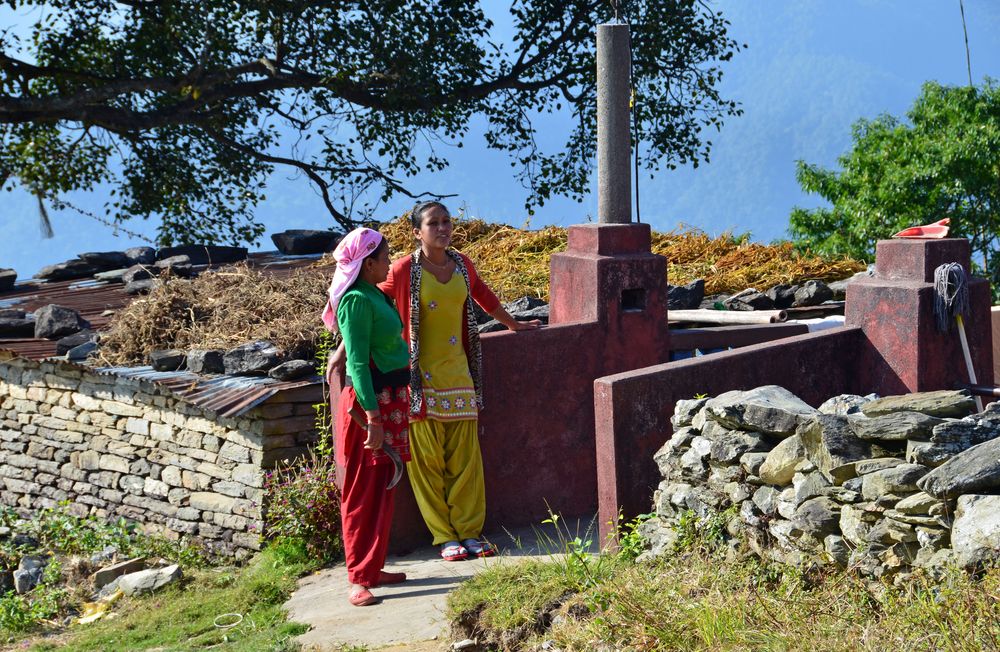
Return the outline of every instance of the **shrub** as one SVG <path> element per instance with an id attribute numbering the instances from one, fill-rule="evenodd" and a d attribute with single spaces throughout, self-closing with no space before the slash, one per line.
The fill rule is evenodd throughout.
<path id="1" fill-rule="evenodd" d="M 335 482 L 335 464 L 333 455 L 318 455 L 313 453 L 308 460 L 293 466 L 281 467 L 268 473 L 265 480 L 265 488 L 268 498 L 268 506 L 265 530 L 265 538 L 287 545 L 293 545 L 297 541 L 302 543 L 311 557 L 327 561 L 337 560 L 342 552 L 340 513 L 340 495 Z"/>

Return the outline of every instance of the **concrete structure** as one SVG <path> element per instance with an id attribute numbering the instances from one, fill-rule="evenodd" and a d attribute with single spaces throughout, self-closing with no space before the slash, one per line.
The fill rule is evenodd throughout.
<path id="1" fill-rule="evenodd" d="M 599 520 L 602 527 L 622 509 L 627 516 L 647 511 L 658 479 L 652 455 L 670 436 L 669 418 L 677 401 L 702 393 L 710 395 L 768 384 L 781 385 L 814 406 L 834 395 L 845 393 L 888 395 L 935 389 L 949 389 L 969 381 L 956 332 L 939 333 L 933 323 L 933 271 L 941 263 L 958 262 L 969 269 L 969 245 L 964 239 L 879 241 L 875 277 L 850 284 L 847 295 L 845 327 L 796 337 L 765 345 L 661 365 L 598 379 L 595 383 L 595 423 L 598 466 Z M 993 356 L 988 282 L 974 278 L 970 284 L 971 311 L 965 320 L 976 373 L 981 384 L 993 383 Z"/>
<path id="2" fill-rule="evenodd" d="M 598 218 L 600 223 L 626 224 L 631 222 L 631 141 L 630 124 L 631 60 L 629 26 L 624 24 L 603 24 L 597 26 L 597 161 L 598 183 Z"/>

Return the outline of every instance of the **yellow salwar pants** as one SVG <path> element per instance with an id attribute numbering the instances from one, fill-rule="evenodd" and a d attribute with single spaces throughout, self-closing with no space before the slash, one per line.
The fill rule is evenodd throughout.
<path id="1" fill-rule="evenodd" d="M 477 420 L 441 421 L 427 419 L 410 422 L 410 434 L 411 459 L 407 466 L 411 486 L 424 521 L 432 534 L 434 545 L 480 536 L 485 518 L 485 489 L 482 460 L 477 433 Z"/>

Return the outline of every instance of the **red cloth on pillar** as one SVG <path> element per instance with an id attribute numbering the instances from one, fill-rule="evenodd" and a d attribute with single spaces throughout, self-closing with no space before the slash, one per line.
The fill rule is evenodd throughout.
<path id="1" fill-rule="evenodd" d="M 351 583 L 370 587 L 377 585 L 379 574 L 385 564 L 394 503 L 395 489 L 387 491 L 386 486 L 393 476 L 394 468 L 392 464 L 374 464 L 370 452 L 363 447 L 367 432 L 351 418 L 350 411 L 357 401 L 353 387 L 345 387 L 340 395 L 335 421 L 337 461 L 344 467 L 341 494 L 341 512 L 342 530 L 348 578 Z"/>

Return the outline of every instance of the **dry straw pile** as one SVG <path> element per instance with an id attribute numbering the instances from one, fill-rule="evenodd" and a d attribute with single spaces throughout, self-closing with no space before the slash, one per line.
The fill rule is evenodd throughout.
<path id="1" fill-rule="evenodd" d="M 300 270 L 283 279 L 241 263 L 188 280 L 169 278 L 146 297 L 136 300 L 115 315 L 109 332 L 102 336 L 98 362 L 105 365 L 123 365 L 146 364 L 151 351 L 159 349 L 228 349 L 253 340 L 269 340 L 289 355 L 296 357 L 311 357 L 322 328 L 319 315 L 325 303 L 328 280 L 333 268 L 327 265 Z"/>
<path id="2" fill-rule="evenodd" d="M 189 280 L 169 279 L 147 297 L 135 301 L 115 316 L 110 332 L 103 337 L 99 363 L 109 365 L 145 364 L 151 351 L 161 349 L 229 348 L 256 339 L 268 339 L 291 356 L 310 357 L 323 328 L 318 317 L 325 301 L 327 287 L 334 268 L 329 255 L 312 266 L 280 279 L 242 263 Z M 664 255 L 669 261 L 668 278 L 672 284 L 683 284 L 704 277 L 708 294 L 730 293 L 752 287 L 762 290 L 779 283 L 800 282 L 809 279 L 838 280 L 864 268 L 863 263 L 848 259 L 826 259 L 798 254 L 790 244 L 766 245 L 752 243 L 747 236 L 712 238 L 699 230 L 653 234 L 653 252 Z M 453 245 L 473 259 L 481 276 L 505 302 L 525 295 L 548 299 L 549 263 L 552 254 L 566 250 L 567 231 L 559 226 L 530 231 L 474 219 L 456 219 Z M 408 220 L 403 218 L 381 226 L 396 257 L 411 252 L 415 244 Z"/>
<path id="3" fill-rule="evenodd" d="M 846 258 L 823 258 L 797 253 L 790 243 L 767 245 L 750 242 L 749 235 L 733 236 L 726 234 L 714 239 L 697 229 L 665 233 L 653 232 L 652 250 L 668 259 L 668 279 L 671 284 L 683 285 L 699 278 L 705 279 L 707 294 L 734 293 L 752 286 L 762 291 L 781 283 L 792 283 L 812 279 L 830 281 L 843 279 L 866 267 L 862 262 Z M 549 262 L 551 255 L 566 250 L 567 235 L 565 228 L 553 227 L 532 231 L 472 219 L 455 221 L 454 246 L 471 257 L 484 280 L 506 301 L 527 295 L 548 299 Z M 396 253 L 409 252 L 414 247 L 411 227 L 405 219 L 399 219 L 382 227 Z"/>

